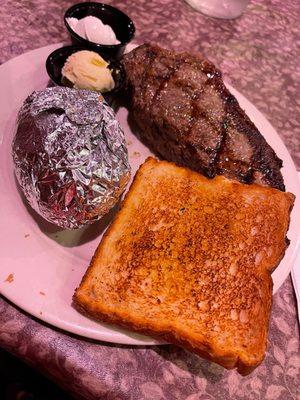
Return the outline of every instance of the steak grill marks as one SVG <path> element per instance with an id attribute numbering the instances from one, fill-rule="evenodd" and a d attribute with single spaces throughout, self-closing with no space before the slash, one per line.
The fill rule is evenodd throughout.
<path id="1" fill-rule="evenodd" d="M 194 56 L 187 53 L 176 53 L 147 44 L 139 47 L 124 57 L 123 62 L 126 73 L 126 86 L 131 98 L 133 115 L 140 129 L 140 136 L 148 146 L 164 158 L 200 172 L 209 177 L 221 174 L 245 183 L 254 182 L 284 190 L 284 184 L 280 170 L 282 163 L 257 129 L 241 108 L 234 96 L 232 96 L 223 83 L 221 74 L 212 63 L 199 56 Z"/>

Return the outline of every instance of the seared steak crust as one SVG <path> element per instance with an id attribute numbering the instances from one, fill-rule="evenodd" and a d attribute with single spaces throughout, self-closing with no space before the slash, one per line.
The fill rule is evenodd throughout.
<path id="1" fill-rule="evenodd" d="M 147 145 L 164 158 L 197 171 L 209 177 L 224 175 L 248 184 L 253 182 L 274 187 L 284 192 L 285 188 L 280 170 L 282 162 L 241 108 L 235 98 L 224 85 L 220 71 L 210 62 L 201 56 L 187 53 L 175 53 L 150 44 L 144 44 L 123 57 L 123 63 L 126 73 L 126 86 L 131 99 L 133 116 L 140 129 L 141 136 Z"/>

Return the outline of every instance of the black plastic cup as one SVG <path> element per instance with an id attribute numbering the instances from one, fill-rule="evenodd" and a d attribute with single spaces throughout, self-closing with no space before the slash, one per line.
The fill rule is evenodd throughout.
<path id="1" fill-rule="evenodd" d="M 66 46 L 55 50 L 48 57 L 46 61 L 46 69 L 49 76 L 53 83 L 59 86 L 63 86 L 72 87 L 72 83 L 68 84 L 64 81 L 62 81 L 62 69 L 68 57 L 73 54 L 79 51 L 83 50 L 87 50 L 86 47 L 80 46 Z M 108 67 L 111 71 L 115 83 L 115 87 L 110 91 L 101 94 L 107 99 L 110 99 L 120 91 L 123 86 L 125 79 L 125 72 L 123 67 L 118 61 L 114 61 L 105 60 L 109 63 Z"/>
<path id="2" fill-rule="evenodd" d="M 64 16 L 64 23 L 70 34 L 71 40 L 74 45 L 84 46 L 87 49 L 95 51 L 105 58 L 108 59 L 119 59 L 123 53 L 127 44 L 133 39 L 135 32 L 135 27 L 132 20 L 125 14 L 116 8 L 106 4 L 93 2 L 85 2 L 83 3 L 75 4 L 67 10 Z M 120 41 L 120 44 L 112 45 L 104 45 L 95 43 L 85 39 L 74 32 L 68 23 L 66 18 L 74 18 L 81 19 L 87 16 L 94 16 L 99 18 L 104 24 L 108 24 L 114 31 L 118 40 Z"/>

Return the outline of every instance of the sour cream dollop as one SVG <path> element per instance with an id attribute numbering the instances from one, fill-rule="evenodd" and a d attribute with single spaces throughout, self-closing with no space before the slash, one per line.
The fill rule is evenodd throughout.
<path id="1" fill-rule="evenodd" d="M 120 42 L 117 38 L 112 28 L 108 25 L 103 23 L 99 18 L 92 16 L 88 16 L 81 19 L 73 18 L 67 18 L 67 22 L 73 31 L 85 39 L 98 44 L 109 45 L 113 45 L 120 44 Z"/>

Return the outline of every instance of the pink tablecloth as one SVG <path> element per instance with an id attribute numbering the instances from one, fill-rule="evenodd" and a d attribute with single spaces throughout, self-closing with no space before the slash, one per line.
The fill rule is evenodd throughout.
<path id="1" fill-rule="evenodd" d="M 140 400 L 177 399 L 195 400 L 200 399 L 285 399 L 296 399 L 299 394 L 299 329 L 296 317 L 295 297 L 289 277 L 275 296 L 271 320 L 268 351 L 264 363 L 248 377 L 242 378 L 234 371 L 227 371 L 188 352 L 171 345 L 156 347 L 126 347 L 93 342 L 66 334 L 33 319 L 7 302 L 4 298 L 0 298 L 0 345 L 36 367 L 79 398 L 88 399 Z M 292 155 L 296 164 L 300 169 L 300 132 L 299 107 L 299 54 L 300 18 L 298 0 L 253 0 L 242 17 L 234 21 L 227 21 L 211 19 L 193 11 L 187 4 L 179 0 L 109 1 L 126 12 L 134 19 L 137 30 L 137 42 L 152 41 L 171 48 L 203 52 L 220 67 L 228 81 L 248 98 L 265 114 L 284 140 Z M 30 0 L 7 0 L 1 3 L 0 38 L 0 63 L 27 50 L 68 39 L 63 25 L 62 17 L 64 10 L 74 2 L 65 0 Z"/>

